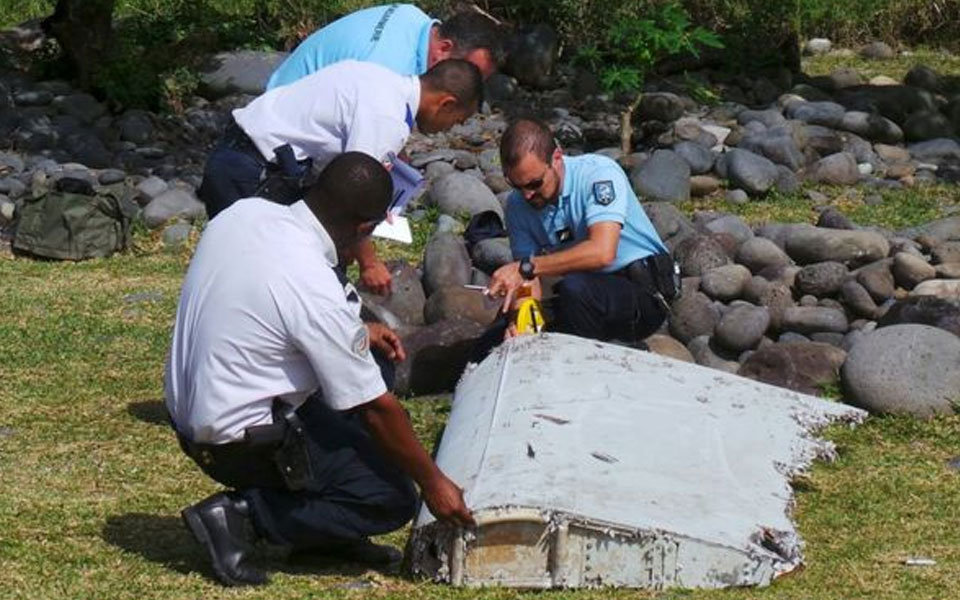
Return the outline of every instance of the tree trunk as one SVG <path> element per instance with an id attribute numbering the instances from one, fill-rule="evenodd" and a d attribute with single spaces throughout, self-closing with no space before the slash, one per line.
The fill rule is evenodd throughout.
<path id="1" fill-rule="evenodd" d="M 42 25 L 45 32 L 56 39 L 67 61 L 73 68 L 80 86 L 85 89 L 90 89 L 95 84 L 97 71 L 109 61 L 113 38 L 112 21 L 112 14 L 116 0 L 58 0 L 53 14 L 43 21 Z"/>
<path id="2" fill-rule="evenodd" d="M 633 115 L 642 100 L 643 94 L 641 91 L 629 106 L 620 115 L 621 149 L 624 162 L 629 162 L 629 157 L 633 151 Z"/>

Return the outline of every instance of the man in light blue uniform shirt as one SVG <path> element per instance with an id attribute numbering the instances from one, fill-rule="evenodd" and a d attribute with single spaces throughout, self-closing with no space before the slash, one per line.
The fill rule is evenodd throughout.
<path id="1" fill-rule="evenodd" d="M 378 63 L 401 75 L 421 75 L 438 62 L 450 58 L 460 58 L 476 64 L 485 78 L 493 72 L 500 57 L 497 29 L 493 21 L 478 13 L 470 12 L 459 13 L 444 23 L 430 17 L 412 4 L 391 4 L 364 9 L 345 16 L 316 31 L 302 42 L 271 76 L 267 84 L 267 90 L 291 83 L 326 66 L 347 59 Z"/>
<path id="2" fill-rule="evenodd" d="M 540 276 L 563 276 L 554 289 L 552 330 L 598 339 L 638 342 L 655 331 L 667 317 L 667 301 L 674 296 L 672 259 L 635 195 L 622 168 L 615 161 L 601 155 L 563 156 L 547 126 L 539 121 L 523 119 L 510 125 L 502 138 L 500 152 L 505 175 L 517 190 L 507 200 L 506 219 L 514 261 L 495 270 L 487 290 L 492 295 L 505 297 L 505 307 L 509 307 L 518 290 L 525 285 L 537 285 Z"/>

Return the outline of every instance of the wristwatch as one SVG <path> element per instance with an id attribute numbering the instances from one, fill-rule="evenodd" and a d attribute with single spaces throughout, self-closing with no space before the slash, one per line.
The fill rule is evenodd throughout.
<path id="1" fill-rule="evenodd" d="M 535 278 L 534 269 L 534 265 L 531 257 L 526 257 L 521 259 L 519 263 L 519 272 L 521 276 L 524 280 L 531 280 Z"/>

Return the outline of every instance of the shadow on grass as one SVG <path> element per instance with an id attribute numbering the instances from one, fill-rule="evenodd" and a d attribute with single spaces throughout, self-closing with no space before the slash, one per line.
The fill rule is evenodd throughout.
<path id="1" fill-rule="evenodd" d="M 127 406 L 127 413 L 136 419 L 145 423 L 167 427 L 171 426 L 165 404 L 162 400 L 144 400 L 129 403 Z"/>
<path id="2" fill-rule="evenodd" d="M 156 515 L 141 513 L 130 513 L 109 517 L 102 531 L 102 535 L 105 541 L 123 550 L 137 554 L 151 562 L 158 563 L 172 570 L 185 574 L 201 571 L 209 576 L 213 574 L 205 554 L 192 537 L 178 517 Z"/>
<path id="3" fill-rule="evenodd" d="M 102 538 L 112 545 L 140 556 L 147 560 L 182 574 L 199 573 L 212 580 L 216 580 L 208 556 L 188 531 L 179 517 L 141 513 L 129 513 L 109 517 L 102 531 Z M 400 576 L 400 565 L 376 567 L 343 561 L 332 556 L 303 552 L 292 553 L 275 546 L 260 545 L 251 559 L 253 564 L 270 572 L 281 572 L 293 575 L 330 576 L 355 578 L 355 581 L 340 585 L 345 589 L 363 589 L 370 583 L 363 577 L 372 570 L 390 576 Z"/>

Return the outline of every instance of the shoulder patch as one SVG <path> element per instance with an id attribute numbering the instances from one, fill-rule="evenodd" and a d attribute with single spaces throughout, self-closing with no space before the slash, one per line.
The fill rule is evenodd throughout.
<path id="1" fill-rule="evenodd" d="M 358 331 L 352 343 L 352 351 L 357 355 L 362 357 L 367 355 L 369 351 L 369 335 L 366 326 L 361 326 Z"/>
<path id="2" fill-rule="evenodd" d="M 606 206 L 615 200 L 615 190 L 612 181 L 606 180 L 593 183 L 593 191 L 595 200 L 598 204 Z"/>

